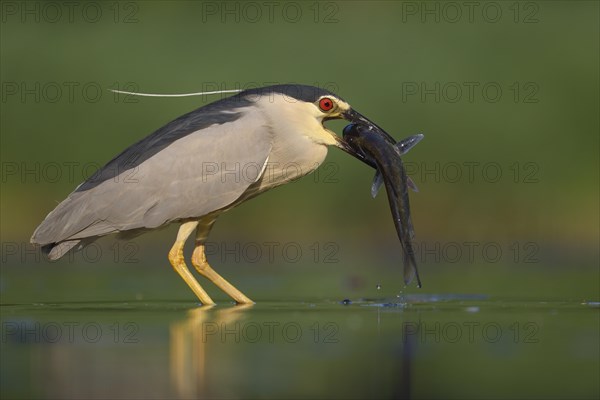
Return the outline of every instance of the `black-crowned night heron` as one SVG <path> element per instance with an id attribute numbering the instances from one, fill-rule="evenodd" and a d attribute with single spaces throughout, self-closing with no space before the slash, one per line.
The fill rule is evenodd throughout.
<path id="1" fill-rule="evenodd" d="M 169 261 L 203 304 L 215 304 L 186 266 L 183 254 L 184 243 L 195 229 L 196 241 L 191 261 L 195 269 L 239 303 L 253 302 L 212 269 L 205 257 L 205 243 L 212 226 L 220 214 L 263 192 L 301 177 L 315 170 L 325 159 L 328 146 L 333 145 L 361 159 L 342 139 L 322 124 L 327 120 L 342 119 L 377 126 L 355 111 L 343 99 L 324 89 L 301 85 L 278 85 L 244 91 L 236 95 L 209 104 L 176 119 L 125 150 L 110 161 L 92 177 L 84 182 L 51 212 L 34 232 L 31 242 L 42 247 L 50 259 L 57 259 L 73 248 L 79 248 L 103 235 L 118 233 L 134 235 L 172 223 L 181 223 L 174 245 L 169 252 Z M 389 135 L 382 133 L 390 142 L 396 143 Z"/>

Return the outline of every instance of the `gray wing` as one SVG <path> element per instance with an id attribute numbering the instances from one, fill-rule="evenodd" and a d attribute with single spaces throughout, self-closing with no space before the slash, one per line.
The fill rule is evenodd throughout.
<path id="1" fill-rule="evenodd" d="M 155 133 L 128 149 L 112 160 L 94 177 L 82 184 L 51 212 L 33 234 L 32 243 L 43 245 L 65 243 L 69 250 L 82 239 L 111 233 L 144 228 L 155 228 L 180 219 L 200 217 L 214 211 L 225 208 L 235 202 L 263 173 L 271 148 L 272 136 L 264 118 L 257 112 L 245 113 L 243 107 L 235 112 L 223 111 L 224 118 L 195 131 L 177 134 L 167 131 L 163 135 L 171 134 L 171 140 L 163 140 Z M 142 162 L 131 164 L 132 153 Z"/>

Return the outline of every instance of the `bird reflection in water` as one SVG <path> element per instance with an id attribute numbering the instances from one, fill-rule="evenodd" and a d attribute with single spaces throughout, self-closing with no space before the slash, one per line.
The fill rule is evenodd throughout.
<path id="1" fill-rule="evenodd" d="M 223 326 L 232 324 L 240 320 L 246 310 L 252 308 L 253 304 L 242 304 L 219 310 L 215 305 L 208 305 L 189 310 L 186 319 L 172 324 L 170 328 L 170 371 L 171 381 L 177 395 L 182 398 L 197 398 L 201 396 L 206 396 L 209 389 L 206 385 L 207 380 L 206 372 L 208 340 L 209 331 L 206 327 Z"/>

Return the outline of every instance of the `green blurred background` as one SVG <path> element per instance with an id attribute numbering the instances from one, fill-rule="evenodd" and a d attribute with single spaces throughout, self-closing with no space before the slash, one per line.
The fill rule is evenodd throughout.
<path id="1" fill-rule="evenodd" d="M 112 95 L 108 88 L 170 93 L 259 86 L 271 83 L 299 82 L 333 89 L 360 111 L 399 138 L 422 131 L 427 137 L 405 160 L 421 192 L 410 194 L 418 244 L 423 248 L 423 277 L 428 290 L 471 290 L 523 295 L 536 291 L 538 269 L 550 280 L 559 275 L 556 286 L 540 293 L 593 296 L 598 288 L 580 274 L 587 268 L 597 279 L 599 227 L 598 202 L 598 7 L 594 2 L 497 3 L 502 16 L 494 23 L 494 7 L 482 5 L 472 11 L 460 5 L 461 17 L 454 24 L 456 9 L 442 3 L 388 2 L 278 3 L 270 17 L 267 7 L 257 9 L 235 2 L 124 2 L 114 6 L 78 3 L 71 16 L 64 7 L 56 24 L 52 8 L 33 2 L 26 14 L 20 3 L 10 3 L 18 9 L 5 8 L 2 27 L 2 243 L 17 243 L 17 248 L 3 246 L 4 266 L 33 262 L 42 270 L 61 271 L 28 254 L 27 241 L 36 226 L 81 180 L 126 147 L 176 117 L 212 100 L 208 98 L 153 99 Z M 396 276 L 399 251 L 385 196 L 372 200 L 369 195 L 372 170 L 334 148 L 320 173 L 269 193 L 221 217 L 211 237 L 216 243 L 298 242 L 308 254 L 307 244 L 337 243 L 336 264 L 316 266 L 320 270 L 342 269 L 334 274 L 340 280 L 349 264 L 361 264 L 358 274 L 373 277 L 373 266 L 391 266 Z M 151 265 L 161 269 L 174 234 L 172 230 L 136 239 L 136 260 L 141 260 L 151 251 Z M 489 242 L 499 245 L 502 254 L 497 263 L 493 247 L 487 254 L 482 247 Z M 477 243 L 470 258 L 467 241 Z M 510 280 L 495 279 L 507 270 Z M 343 122 L 329 124 L 339 132 Z"/>
<path id="2" fill-rule="evenodd" d="M 472 294 L 530 301 L 597 302 L 599 297 L 599 5 L 594 1 L 481 2 L 471 8 L 463 3 L 425 2 L 274 2 L 272 10 L 264 3 L 222 2 L 139 2 L 95 3 L 75 2 L 72 14 L 64 4 L 2 1 L 1 38 L 1 211 L 2 266 L 0 287 L 4 314 L 16 303 L 104 301 L 194 301 L 191 293 L 173 272 L 165 259 L 177 229 L 173 227 L 123 243 L 106 238 L 91 250 L 51 264 L 29 247 L 29 236 L 49 211 L 86 177 L 120 151 L 172 119 L 221 96 L 168 99 L 113 95 L 108 88 L 159 93 L 181 93 L 297 82 L 333 90 L 398 139 L 422 131 L 426 137 L 404 160 L 420 191 L 410 196 L 423 289 L 405 288 L 401 281 L 400 251 L 384 193 L 373 200 L 369 193 L 372 170 L 333 148 L 320 172 L 261 196 L 221 217 L 211 235 L 215 251 L 210 257 L 216 269 L 257 302 L 386 297 L 403 294 Z M 581 396 L 598 395 L 597 382 L 583 380 Z M 584 319 L 597 334 L 598 313 L 594 309 Z M 273 257 L 267 256 L 269 242 L 278 244 Z M 224 295 L 207 287 L 216 300 L 225 301 Z M 302 256 L 280 250 L 300 248 Z M 339 133 L 344 123 L 329 123 Z M 591 363 L 591 373 L 598 371 L 598 363 Z"/>

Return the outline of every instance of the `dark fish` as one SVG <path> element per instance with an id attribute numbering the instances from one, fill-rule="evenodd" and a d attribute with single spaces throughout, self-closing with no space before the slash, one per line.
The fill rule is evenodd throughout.
<path id="1" fill-rule="evenodd" d="M 362 124 L 348 124 L 343 131 L 343 137 L 346 143 L 362 157 L 363 161 L 377 170 L 372 187 L 371 192 L 374 198 L 383 182 L 385 185 L 391 212 L 399 239 L 403 250 L 404 281 L 407 285 L 416 276 L 418 288 L 422 286 L 417 268 L 416 260 L 411 241 L 414 236 L 414 230 L 411 222 L 408 190 L 409 186 L 416 190 L 416 186 L 406 174 L 401 158 L 409 150 L 423 138 L 422 134 L 411 136 L 395 144 L 389 135 L 384 135 L 375 128 Z"/>
<path id="2" fill-rule="evenodd" d="M 406 154 L 410 149 L 423 139 L 424 135 L 422 134 L 416 134 L 418 135 L 413 135 L 401 140 L 393 145 L 400 156 Z M 371 194 L 374 199 L 379 191 L 383 183 L 383 177 L 381 173 L 377 168 L 376 165 L 371 165 L 376 169 L 376 173 L 374 177 L 371 189 Z M 418 192 L 418 189 L 416 185 L 409 176 L 407 179 L 407 184 L 413 191 Z"/>

